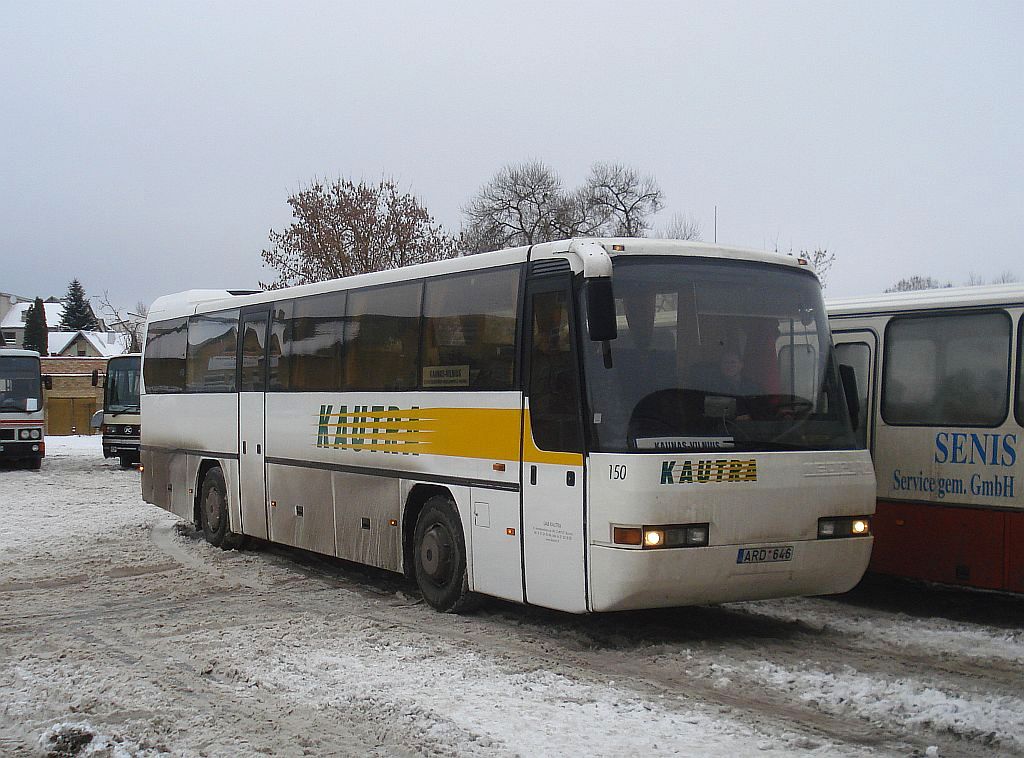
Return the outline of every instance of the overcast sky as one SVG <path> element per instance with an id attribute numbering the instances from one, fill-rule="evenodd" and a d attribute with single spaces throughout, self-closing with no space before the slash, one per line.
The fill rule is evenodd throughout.
<path id="1" fill-rule="evenodd" d="M 575 186 L 595 160 L 619 161 L 656 176 L 667 198 L 659 223 L 680 212 L 699 220 L 709 241 L 717 204 L 719 243 L 784 250 L 824 246 L 838 255 L 826 292 L 834 297 L 878 292 L 905 275 L 924 274 L 962 284 L 972 272 L 989 279 L 1008 269 L 1024 280 L 1024 53 L 1024 3 L 582 2 L 497 3 L 485 2 L 31 2 L 0 0 L 0 124 L 0 290 L 28 296 L 63 295 L 73 276 L 95 297 L 105 290 L 122 306 L 192 287 L 251 288 L 274 277 L 259 258 L 269 232 L 289 223 L 288 195 L 314 177 L 395 178 L 452 231 L 458 231 L 464 202 L 505 163 L 540 158 Z"/>

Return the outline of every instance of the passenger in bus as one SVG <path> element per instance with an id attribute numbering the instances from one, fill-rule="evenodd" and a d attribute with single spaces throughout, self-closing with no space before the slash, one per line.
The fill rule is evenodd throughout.
<path id="1" fill-rule="evenodd" d="M 733 348 L 727 347 L 722 351 L 717 366 L 712 366 L 700 379 L 701 388 L 710 394 L 736 398 L 736 420 L 750 420 L 750 413 L 746 398 L 756 392 L 755 388 L 744 376 L 743 370 L 744 366 L 743 360 L 739 352 Z"/>

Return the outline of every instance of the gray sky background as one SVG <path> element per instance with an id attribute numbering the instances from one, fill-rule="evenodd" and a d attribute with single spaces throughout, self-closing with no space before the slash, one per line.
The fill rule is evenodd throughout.
<path id="1" fill-rule="evenodd" d="M 1024 2 L 915 3 L 619 2 L 458 3 L 30 2 L 0 0 L 0 99 L 3 125 L 0 147 L 0 290 L 28 296 L 63 295 L 72 276 L 94 297 L 106 290 L 123 307 L 186 288 L 251 287 L 274 278 L 259 258 L 269 232 L 290 222 L 286 196 L 314 177 L 395 178 L 453 232 L 459 228 L 462 204 L 505 163 L 535 158 L 545 161 L 574 186 L 596 160 L 621 161 L 656 176 L 668 201 L 657 223 L 683 212 L 698 220 L 710 241 L 716 204 L 720 243 L 784 250 L 826 246 L 839 255 L 826 290 L 831 297 L 874 293 L 913 273 L 964 283 L 971 271 L 989 279 L 1008 269 L 1024 280 L 1024 53 Z"/>

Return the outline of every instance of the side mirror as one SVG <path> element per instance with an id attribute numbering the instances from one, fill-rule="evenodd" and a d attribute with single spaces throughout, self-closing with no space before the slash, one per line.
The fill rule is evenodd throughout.
<path id="1" fill-rule="evenodd" d="M 860 413 L 859 400 L 859 394 L 857 384 L 856 374 L 853 366 L 845 364 L 839 364 L 839 373 L 848 409 L 852 424 L 856 429 L 859 425 L 859 417 Z"/>
<path id="2" fill-rule="evenodd" d="M 92 416 L 90 422 L 90 427 L 93 429 L 97 429 L 101 428 L 104 413 L 102 409 L 95 412 Z"/>
<path id="3" fill-rule="evenodd" d="M 53 387 L 52 382 L 52 377 L 48 375 L 43 375 L 42 378 L 44 388 L 51 391 Z"/>
<path id="4" fill-rule="evenodd" d="M 93 387 L 98 386 L 99 382 L 99 373 L 97 369 L 94 369 L 91 374 L 91 383 Z"/>
<path id="5" fill-rule="evenodd" d="M 584 282 L 587 311 L 587 318 L 589 337 L 593 341 L 605 341 L 617 339 L 617 324 L 614 298 L 611 278 L 598 278 L 588 279 Z"/>

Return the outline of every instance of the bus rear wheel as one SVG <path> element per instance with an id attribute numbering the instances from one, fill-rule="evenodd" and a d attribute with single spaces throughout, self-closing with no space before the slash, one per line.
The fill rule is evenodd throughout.
<path id="1" fill-rule="evenodd" d="M 230 532 L 225 481 L 221 469 L 216 467 L 208 470 L 203 479 L 200 500 L 200 525 L 205 538 L 210 544 L 226 550 L 235 549 L 241 547 L 242 537 Z"/>
<path id="2" fill-rule="evenodd" d="M 435 496 L 427 500 L 417 520 L 414 535 L 414 572 L 418 586 L 426 602 L 436 610 L 447 613 L 457 613 L 471 611 L 478 603 L 478 598 L 469 592 L 468 583 L 466 550 L 462 527 L 453 501 L 445 496 Z"/>

